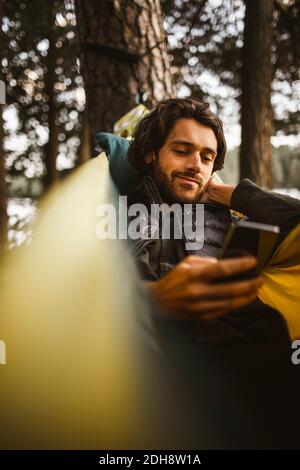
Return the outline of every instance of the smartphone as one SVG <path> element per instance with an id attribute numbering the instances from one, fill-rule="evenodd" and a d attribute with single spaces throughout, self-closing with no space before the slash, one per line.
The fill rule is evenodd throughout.
<path id="1" fill-rule="evenodd" d="M 220 280 L 220 282 L 230 282 L 257 277 L 270 259 L 274 250 L 276 242 L 280 233 L 280 229 L 278 226 L 242 220 L 231 224 L 225 237 L 222 249 L 220 254 L 220 258 L 229 258 L 253 255 L 257 260 L 257 265 L 255 269 L 246 272 L 232 277 Z"/>

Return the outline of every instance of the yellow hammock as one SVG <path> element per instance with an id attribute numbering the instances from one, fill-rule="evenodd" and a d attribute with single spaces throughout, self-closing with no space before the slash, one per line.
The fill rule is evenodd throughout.
<path id="1" fill-rule="evenodd" d="M 292 230 L 277 249 L 274 254 L 268 265 L 263 272 L 263 276 L 265 283 L 259 293 L 259 298 L 265 303 L 275 308 L 282 314 L 286 321 L 291 339 L 300 338 L 300 223 L 293 231 Z"/>
<path id="2" fill-rule="evenodd" d="M 50 192 L 42 202 L 31 243 L 12 251 L 0 265 L 0 448 L 110 449 L 157 448 L 160 444 L 169 449 L 176 444 L 174 436 L 160 433 L 161 422 L 170 418 L 165 415 L 166 404 L 174 399 L 174 410 L 177 397 L 176 389 L 171 397 L 160 390 L 160 402 L 155 403 L 156 411 L 149 404 L 153 403 L 154 388 L 160 382 L 144 345 L 153 338 L 148 332 L 152 325 L 148 323 L 147 306 L 138 295 L 134 265 L 129 252 L 120 240 L 99 240 L 96 231 L 98 221 L 97 206 L 103 203 L 114 204 L 116 195 L 110 177 L 106 158 L 102 156 L 86 163 Z M 155 344 L 148 348 L 155 354 Z"/>

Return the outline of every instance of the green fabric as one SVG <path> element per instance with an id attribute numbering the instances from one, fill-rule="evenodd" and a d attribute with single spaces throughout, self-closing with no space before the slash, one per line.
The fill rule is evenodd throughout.
<path id="1" fill-rule="evenodd" d="M 134 167 L 129 162 L 126 157 L 127 151 L 130 143 L 128 140 L 110 133 L 101 132 L 96 135 L 97 146 L 106 153 L 109 163 L 110 174 L 115 184 L 121 195 L 128 195 L 135 186 L 139 184 L 139 177 Z"/>

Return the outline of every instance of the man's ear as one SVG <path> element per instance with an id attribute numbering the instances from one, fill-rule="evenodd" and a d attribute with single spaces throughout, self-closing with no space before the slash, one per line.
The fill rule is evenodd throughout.
<path id="1" fill-rule="evenodd" d="M 150 164 L 155 160 L 155 155 L 154 151 L 147 153 L 144 160 L 145 160 L 145 163 Z"/>

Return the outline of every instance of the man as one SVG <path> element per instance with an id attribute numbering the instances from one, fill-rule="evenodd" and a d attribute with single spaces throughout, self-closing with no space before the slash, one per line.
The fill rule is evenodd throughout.
<path id="1" fill-rule="evenodd" d="M 222 416 L 237 423 L 242 412 L 235 409 L 236 404 L 244 400 L 249 409 L 264 409 L 264 414 L 250 423 L 253 416 L 245 416 L 245 427 L 238 425 L 233 434 L 225 429 L 219 441 L 224 447 L 250 445 L 257 447 L 268 445 L 272 447 L 291 445 L 291 432 L 286 434 L 287 426 L 291 431 L 288 409 L 277 406 L 280 399 L 293 402 L 291 392 L 295 383 L 290 381 L 290 342 L 285 321 L 279 312 L 260 301 L 257 295 L 263 281 L 259 278 L 224 283 L 214 282 L 236 275 L 240 275 L 254 267 L 257 260 L 251 257 L 217 260 L 229 224 L 238 217 L 229 208 L 253 220 L 280 226 L 280 235 L 277 246 L 300 221 L 300 202 L 292 198 L 263 190 L 245 178 L 236 186 L 217 183 L 212 174 L 223 167 L 226 151 L 226 144 L 221 121 L 206 104 L 190 99 L 170 99 L 160 104 L 149 114 L 140 121 L 128 152 L 128 158 L 141 177 L 141 185 L 130 195 L 130 203 L 142 203 L 150 208 L 151 204 L 192 204 L 195 210 L 198 203 L 204 204 L 204 246 L 196 251 L 187 251 L 184 239 L 140 239 L 135 241 L 134 252 L 140 271 L 153 300 L 156 313 L 157 330 L 166 354 L 181 372 L 195 396 L 208 396 L 217 389 L 222 389 L 222 394 L 208 400 L 210 409 L 216 409 L 224 401 L 228 406 L 228 416 L 222 406 Z M 237 400 L 231 398 L 238 388 L 241 392 Z M 217 417 L 211 417 L 217 428 L 221 427 Z M 233 381 L 228 389 L 229 375 Z M 276 424 L 271 423 L 275 416 Z M 266 428 L 261 422 L 268 423 Z"/>
<path id="2" fill-rule="evenodd" d="M 186 250 L 184 240 L 137 240 L 135 251 L 143 279 L 150 281 L 148 286 L 154 298 L 165 314 L 175 318 L 206 320 L 219 319 L 214 325 L 214 337 L 219 330 L 220 335 L 251 335 L 254 327 L 255 341 L 259 333 L 253 323 L 255 316 L 259 322 L 269 322 L 269 335 L 287 337 L 284 321 L 278 312 L 262 303 L 257 297 L 258 290 L 262 284 L 261 278 L 250 280 L 220 284 L 213 281 L 245 272 L 255 266 L 255 259 L 248 257 L 224 260 L 217 260 L 227 230 L 234 216 L 228 209 L 234 209 L 254 221 L 279 225 L 281 230 L 277 247 L 290 230 L 300 222 L 300 202 L 294 199 L 262 190 L 248 180 L 243 180 L 236 186 L 217 183 L 212 177 L 213 173 L 223 167 L 226 150 L 226 144 L 220 119 L 209 110 L 208 105 L 189 99 L 171 99 L 161 104 L 140 122 L 128 153 L 128 159 L 143 177 L 142 184 L 131 195 L 130 202 L 141 202 L 149 206 L 155 203 L 204 203 L 204 247 L 196 252 Z M 243 308 L 243 316 L 239 319 L 238 311 Z M 207 334 L 202 323 L 203 335 Z M 227 315 L 236 312 L 232 317 Z M 248 326 L 246 320 L 248 314 Z"/>

